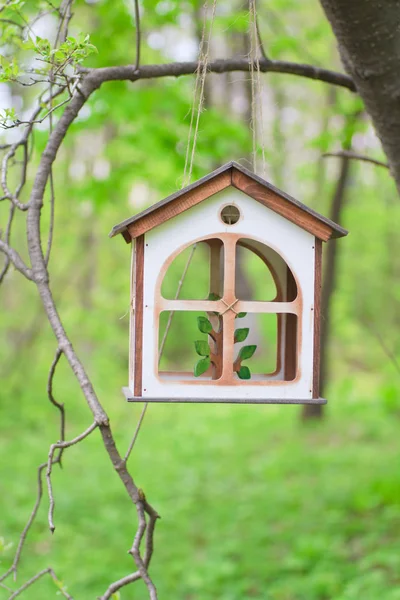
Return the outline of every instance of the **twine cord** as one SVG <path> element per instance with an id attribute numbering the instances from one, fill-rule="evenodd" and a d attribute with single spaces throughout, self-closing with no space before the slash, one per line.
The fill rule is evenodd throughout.
<path id="1" fill-rule="evenodd" d="M 208 1 L 203 5 L 204 15 L 202 33 L 199 50 L 199 63 L 196 75 L 193 97 L 191 115 L 186 152 L 183 180 L 182 188 L 189 184 L 191 179 L 194 159 L 197 143 L 200 118 L 204 105 L 204 94 L 205 84 L 210 52 L 210 45 L 215 17 L 217 0 L 213 0 L 210 24 L 208 32 L 207 41 L 205 41 L 206 36 L 208 9 Z M 193 141 L 191 140 L 194 120 L 195 122 L 193 137 Z M 200 87 L 198 100 L 197 98 L 199 86 Z"/>
<path id="2" fill-rule="evenodd" d="M 257 170 L 257 120 L 259 122 L 261 154 L 262 158 L 262 169 L 264 178 L 266 174 L 265 145 L 264 140 L 263 104 L 262 99 L 262 86 L 260 64 L 260 46 L 257 25 L 257 17 L 256 0 L 249 0 L 249 26 L 250 52 L 249 56 L 251 80 L 251 123 L 252 137 L 253 169 L 256 174 Z M 257 119 L 257 105 L 258 105 L 259 119 Z"/>

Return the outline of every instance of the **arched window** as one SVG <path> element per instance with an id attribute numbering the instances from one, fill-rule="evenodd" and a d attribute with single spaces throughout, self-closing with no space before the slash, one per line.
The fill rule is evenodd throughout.
<path id="1" fill-rule="evenodd" d="M 217 237 L 198 240 L 195 244 L 180 249 L 166 261 L 158 282 L 155 301 L 158 321 L 158 375 L 161 380 L 204 382 L 217 380 L 221 385 L 256 384 L 268 384 L 275 381 L 291 381 L 297 379 L 297 354 L 300 295 L 294 275 L 284 260 L 275 250 L 256 240 L 225 232 Z M 226 218 L 233 218 L 230 211 Z"/>

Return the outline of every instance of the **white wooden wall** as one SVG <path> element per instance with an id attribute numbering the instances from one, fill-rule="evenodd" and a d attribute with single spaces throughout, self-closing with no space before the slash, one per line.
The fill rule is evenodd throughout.
<path id="1" fill-rule="evenodd" d="M 143 398 L 182 398 L 264 399 L 303 400 L 312 398 L 313 359 L 314 255 L 315 238 L 310 234 L 232 186 L 148 232 L 145 236 L 143 342 Z M 273 380 L 266 382 L 251 380 L 230 385 L 222 385 L 210 380 L 187 382 L 178 382 L 171 378 L 166 381 L 158 377 L 158 320 L 155 300 L 161 286 L 162 272 L 184 248 L 205 237 L 216 237 L 222 233 L 232 233 L 256 240 L 270 247 L 280 254 L 292 270 L 302 297 L 302 316 L 298 326 L 300 337 L 300 351 L 298 357 L 298 378 L 292 382 Z M 234 225 L 225 225 L 219 217 L 220 209 L 227 204 L 236 204 L 241 212 L 241 219 Z M 133 374 L 131 369 L 129 388 L 133 393 Z"/>

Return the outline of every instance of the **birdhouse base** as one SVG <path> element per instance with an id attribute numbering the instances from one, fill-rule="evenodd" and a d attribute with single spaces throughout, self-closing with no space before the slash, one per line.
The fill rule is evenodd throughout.
<path id="1" fill-rule="evenodd" d="M 240 404 L 277 404 L 300 405 L 306 404 L 323 405 L 327 403 L 326 399 L 322 398 L 310 399 L 251 399 L 213 398 L 156 398 L 139 396 L 135 396 L 128 387 L 123 387 L 122 390 L 125 397 L 128 402 L 157 403 L 217 403 Z"/>

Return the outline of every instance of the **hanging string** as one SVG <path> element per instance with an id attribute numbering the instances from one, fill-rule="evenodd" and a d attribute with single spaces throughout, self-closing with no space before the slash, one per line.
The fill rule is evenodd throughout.
<path id="1" fill-rule="evenodd" d="M 200 118 L 204 105 L 204 95 L 205 83 L 209 59 L 211 39 L 215 17 L 217 0 L 213 0 L 212 9 L 207 41 L 205 41 L 207 25 L 208 7 L 208 1 L 206 1 L 203 6 L 204 15 L 202 33 L 199 49 L 199 62 L 196 74 L 191 114 L 191 119 L 188 134 L 182 188 L 190 183 L 197 142 Z M 195 127 L 192 141 L 193 122 L 195 121 Z M 199 87 L 199 97 L 197 99 Z"/>
<path id="2" fill-rule="evenodd" d="M 217 0 L 213 0 L 212 10 L 208 34 L 206 42 L 206 37 L 208 10 L 208 0 L 203 5 L 204 14 L 201 39 L 199 47 L 199 62 L 196 74 L 191 111 L 191 115 L 186 152 L 182 188 L 190 183 L 197 141 L 200 117 L 204 104 L 204 94 L 205 82 L 209 60 L 210 44 L 215 17 Z M 198 244 L 194 244 L 192 248 L 180 279 L 174 299 L 178 299 L 188 270 Z M 159 349 L 159 365 L 162 357 L 166 341 L 172 322 L 175 312 L 171 310 Z M 194 128 L 193 140 L 191 144 L 192 138 L 193 124 Z"/>
<path id="3" fill-rule="evenodd" d="M 260 138 L 261 136 L 262 171 L 264 178 L 266 173 L 264 134 L 263 108 L 261 75 L 260 64 L 260 49 L 258 32 L 257 27 L 257 19 L 256 0 L 249 0 L 249 25 L 250 53 L 249 58 L 250 62 L 251 84 L 251 121 L 252 139 L 253 169 L 256 174 L 257 170 L 257 121 L 259 122 Z M 257 104 L 259 111 L 259 119 L 257 119 Z M 253 72 L 256 70 L 256 78 Z"/>

